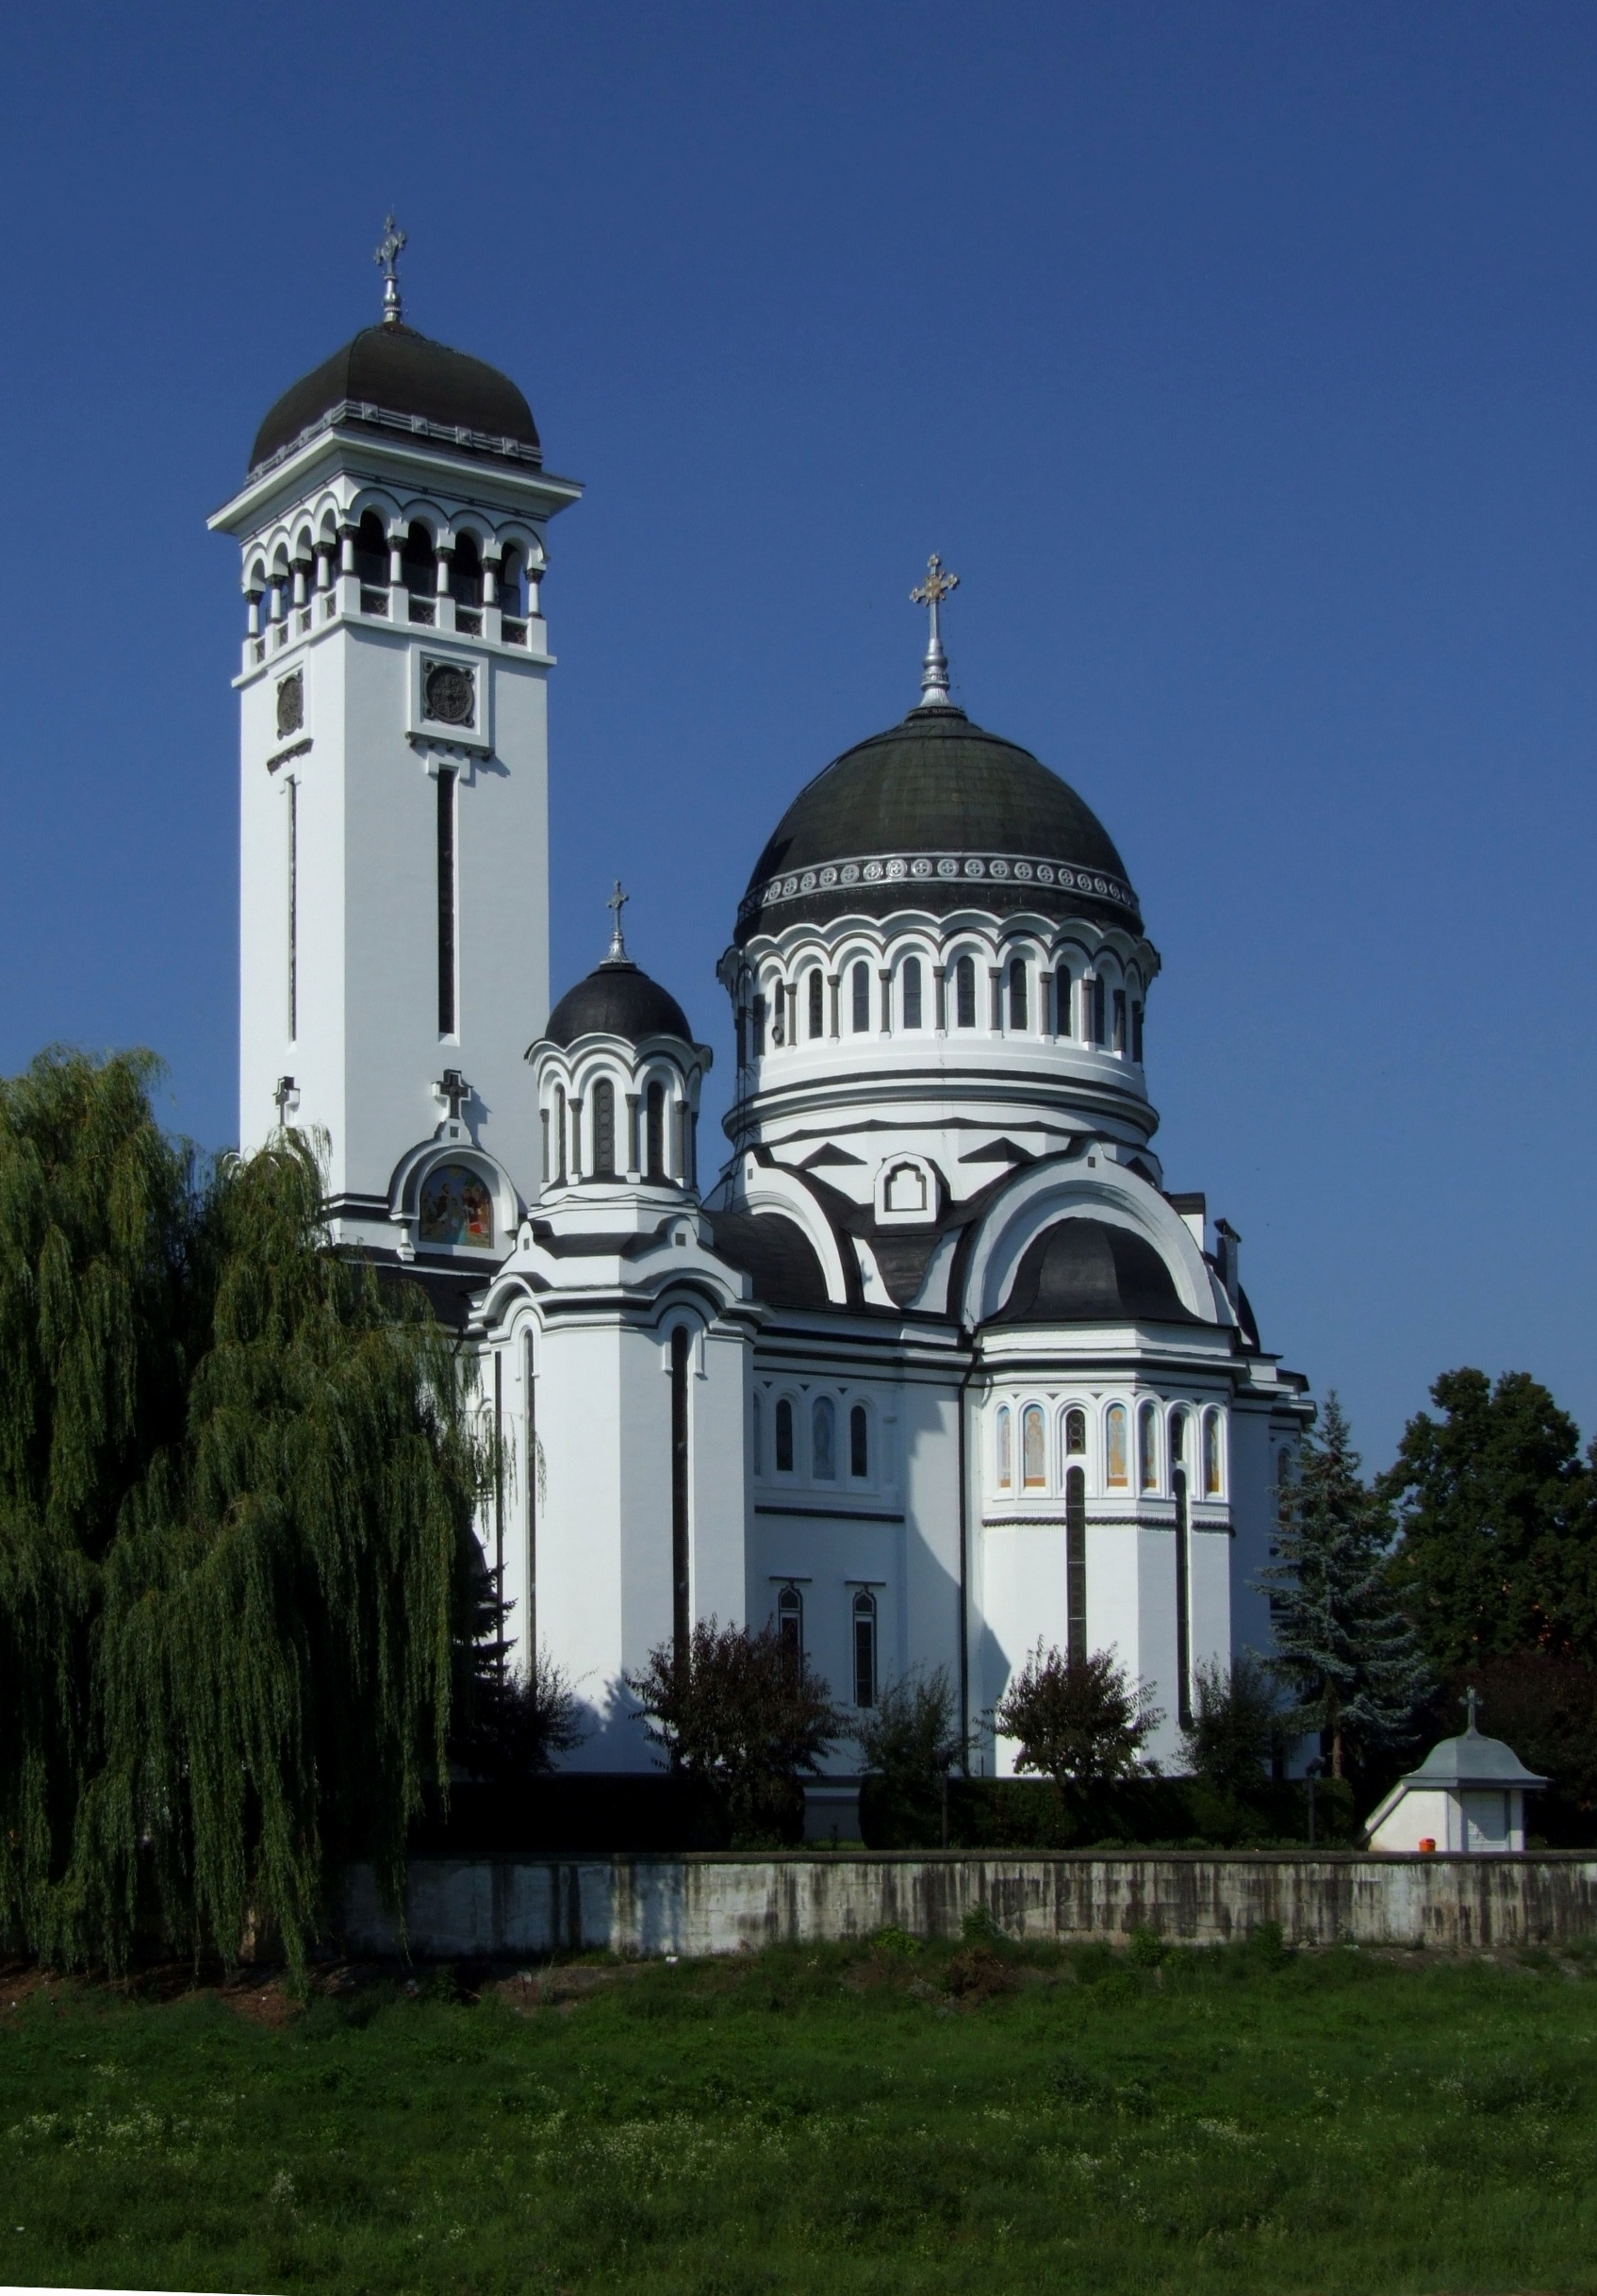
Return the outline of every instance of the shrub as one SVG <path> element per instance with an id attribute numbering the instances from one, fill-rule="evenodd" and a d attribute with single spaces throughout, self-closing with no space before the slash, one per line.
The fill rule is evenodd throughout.
<path id="1" fill-rule="evenodd" d="M 655 1647 L 641 1674 L 623 1677 L 642 1711 L 650 1738 L 666 1749 L 670 1769 L 710 1786 L 726 1809 L 733 1846 L 762 1846 L 802 1837 L 802 1774 L 817 1774 L 821 1758 L 846 1726 L 821 1681 L 772 1625 L 757 1631 L 720 1626 L 715 1617 L 695 1624 L 686 1650 L 677 1652 L 669 1643 Z"/>
<path id="2" fill-rule="evenodd" d="M 1242 1794 L 1259 1784 L 1267 1769 L 1278 1728 L 1276 1693 L 1271 1675 L 1256 1659 L 1245 1653 L 1233 1658 L 1228 1669 L 1216 1660 L 1196 1669 L 1196 1702 L 1193 1720 L 1182 1731 L 1183 1753 L 1192 1771 L 1225 1794 Z"/>
<path id="3" fill-rule="evenodd" d="M 993 1715 L 996 1730 L 1017 1742 L 1016 1770 L 1050 1776 L 1060 1787 L 1098 1784 L 1135 1775 L 1141 1766 L 1142 1748 L 1163 1716 L 1150 1705 L 1144 1684 L 1132 1682 L 1110 1652 L 1099 1651 L 1079 1661 L 1037 1644 Z"/>
<path id="4" fill-rule="evenodd" d="M 887 1684 L 876 1707 L 853 1725 L 851 1734 L 859 1747 L 874 1806 L 893 1812 L 890 1826 L 898 1837 L 881 1846 L 913 1846 L 941 1841 L 945 1785 L 948 1769 L 963 1751 L 954 1722 L 954 1694 L 947 1668 L 939 1666 L 929 1673 L 915 1667 Z"/>

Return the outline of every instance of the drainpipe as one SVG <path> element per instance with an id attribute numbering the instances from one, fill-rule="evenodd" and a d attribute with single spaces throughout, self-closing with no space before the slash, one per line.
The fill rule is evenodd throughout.
<path id="1" fill-rule="evenodd" d="M 967 1395 L 976 1367 L 974 1355 L 960 1383 L 958 1438 L 959 1520 L 959 1685 L 962 1775 L 969 1776 L 969 1740 L 968 1560 Z"/>

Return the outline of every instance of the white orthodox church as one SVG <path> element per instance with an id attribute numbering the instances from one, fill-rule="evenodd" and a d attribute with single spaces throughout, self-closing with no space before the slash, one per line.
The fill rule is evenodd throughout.
<path id="1" fill-rule="evenodd" d="M 698 1105 L 713 1050 L 614 933 L 608 956 L 551 1005 L 549 957 L 547 531 L 582 489 L 548 471 L 527 399 L 507 377 L 403 322 L 389 225 L 384 317 L 283 394 L 259 427 L 243 487 L 210 522 L 238 541 L 248 619 L 241 669 L 240 1145 L 249 1151 L 287 1122 L 324 1137 L 334 1238 L 414 1276 L 472 1349 L 511 1469 L 484 1537 L 519 1648 L 557 1659 L 588 1708 L 589 1734 L 571 1763 L 601 1771 L 651 1766 L 622 1676 L 699 1618 L 781 1623 L 847 1706 L 867 1707 L 910 1666 L 947 1667 L 984 1768 L 1011 1766 L 986 1718 L 1030 1648 L 1112 1649 L 1166 1716 L 1150 1751 L 1175 1767 L 1198 1666 L 1270 1638 L 1260 1594 L 1280 1480 L 1311 1411 L 1303 1382 L 1263 1349 L 1239 1278 L 1236 1231 L 1163 1181 L 1144 1059 L 1158 958 L 1116 844 L 1072 787 L 1027 751 L 974 724 L 950 699 L 938 609 L 955 581 L 934 561 L 917 595 L 931 623 L 917 705 L 828 765 L 791 800 L 752 867 L 719 969 L 734 1077 L 724 1162 L 698 1136 Z"/>

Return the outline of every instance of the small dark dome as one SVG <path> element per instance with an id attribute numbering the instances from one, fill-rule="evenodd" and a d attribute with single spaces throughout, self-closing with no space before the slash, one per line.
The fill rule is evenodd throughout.
<path id="1" fill-rule="evenodd" d="M 673 1036 L 692 1044 L 692 1031 L 683 1010 L 669 993 L 626 958 L 606 960 L 563 997 L 551 1015 L 542 1037 L 565 1048 L 581 1036 L 600 1032 L 617 1035 L 634 1044 L 656 1035 Z"/>
<path id="2" fill-rule="evenodd" d="M 940 913 L 975 904 L 1002 913 L 1023 908 L 1083 915 L 1141 933 L 1141 913 L 1119 853 L 1096 817 L 1075 791 L 1031 753 L 976 726 L 956 706 L 936 704 L 913 710 L 901 723 L 845 752 L 798 795 L 761 853 L 740 908 L 736 936 L 741 944 L 757 932 L 850 914 L 882 915 L 911 906 Z"/>
<path id="3" fill-rule="evenodd" d="M 829 1302 L 825 1276 L 813 1246 L 797 1223 L 781 1214 L 722 1212 L 709 1215 L 716 1254 L 749 1276 L 756 1299 L 769 1306 L 809 1309 L 825 1308 Z"/>
<path id="4" fill-rule="evenodd" d="M 1185 1323 L 1198 1321 L 1181 1302 L 1166 1261 L 1148 1240 L 1120 1226 L 1085 1216 L 1069 1216 L 1032 1239 L 1022 1259 L 1008 1300 L 995 1322 L 1050 1324 L 1133 1320 Z"/>
<path id="5" fill-rule="evenodd" d="M 529 405 L 519 388 L 505 375 L 485 362 L 439 344 L 399 322 L 370 326 L 278 398 L 260 425 L 250 458 L 252 471 L 346 403 L 356 421 L 364 405 L 400 418 L 420 418 L 447 429 L 463 430 L 497 444 L 507 439 L 536 454 L 540 443 Z"/>

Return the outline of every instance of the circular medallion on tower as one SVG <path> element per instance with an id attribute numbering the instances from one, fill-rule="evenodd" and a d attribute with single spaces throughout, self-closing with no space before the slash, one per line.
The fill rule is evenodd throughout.
<path id="1" fill-rule="evenodd" d="M 424 663 L 422 672 L 423 718 L 449 727 L 471 728 L 475 721 L 475 678 L 469 667 L 455 662 L 431 661 Z"/>

